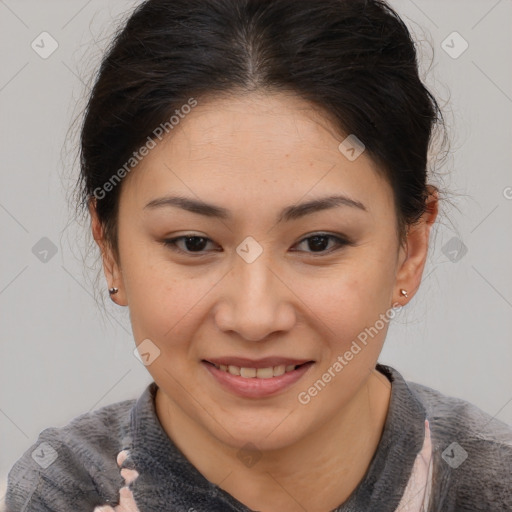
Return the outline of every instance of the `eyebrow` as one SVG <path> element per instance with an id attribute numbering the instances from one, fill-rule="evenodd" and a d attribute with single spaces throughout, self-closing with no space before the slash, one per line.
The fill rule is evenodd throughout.
<path id="1" fill-rule="evenodd" d="M 298 219 L 310 214 L 329 209 L 345 206 L 358 209 L 364 211 L 368 211 L 364 205 L 358 201 L 342 195 L 333 195 L 286 207 L 278 215 L 277 223 L 284 222 Z M 182 196 L 164 196 L 150 201 L 143 209 L 153 210 L 164 207 L 177 207 L 196 214 L 202 215 L 207 217 L 228 220 L 232 218 L 231 213 L 225 208 L 198 200 Z"/>

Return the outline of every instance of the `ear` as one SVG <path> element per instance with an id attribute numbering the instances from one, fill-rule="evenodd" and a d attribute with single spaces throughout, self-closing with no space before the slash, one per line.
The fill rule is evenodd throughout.
<path id="1" fill-rule="evenodd" d="M 408 301 L 414 296 L 420 285 L 422 276 L 428 253 L 430 232 L 438 214 L 439 202 L 439 194 L 436 187 L 428 185 L 429 192 L 426 202 L 426 210 L 418 222 L 409 227 L 406 241 L 400 251 L 399 262 L 399 267 L 397 273 L 396 282 L 395 301 L 403 304 Z M 406 300 L 400 291 L 402 289 L 406 290 L 408 294 Z"/>
<path id="2" fill-rule="evenodd" d="M 100 221 L 96 210 L 97 198 L 91 198 L 88 205 L 91 218 L 91 228 L 93 236 L 101 251 L 103 268 L 107 283 L 107 288 L 118 288 L 118 292 L 110 296 L 115 303 L 121 306 L 127 306 L 125 289 L 122 277 L 122 273 L 120 265 L 110 245 L 105 239 L 103 226 Z"/>

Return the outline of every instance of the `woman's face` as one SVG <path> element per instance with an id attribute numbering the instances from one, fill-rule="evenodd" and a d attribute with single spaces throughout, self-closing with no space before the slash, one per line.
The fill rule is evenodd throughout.
<path id="1" fill-rule="evenodd" d="M 318 430 L 350 402 L 375 366 L 398 295 L 396 277 L 404 257 L 398 243 L 392 191 L 364 152 L 354 161 L 350 152 L 343 154 L 338 147 L 344 138 L 337 135 L 327 120 L 300 98 L 283 94 L 253 95 L 200 102 L 124 180 L 120 199 L 118 229 L 119 264 L 114 285 L 121 288 L 114 300 L 129 307 L 136 345 L 142 344 L 147 367 L 170 406 L 181 412 L 204 431 L 235 448 L 252 442 L 262 449 L 284 447 Z M 210 362 L 230 363 L 235 374 L 241 365 L 245 376 L 234 376 L 214 367 Z M 189 208 L 163 199 L 177 196 L 187 199 Z M 305 362 L 311 363 L 279 376 L 288 367 Z M 330 196 L 341 196 L 346 199 L 321 203 Z M 246 358 L 244 365 L 226 358 Z M 302 206 L 315 200 L 323 207 Z M 165 242 L 176 238 L 176 246 Z M 274 370 L 253 370 L 259 366 Z"/>

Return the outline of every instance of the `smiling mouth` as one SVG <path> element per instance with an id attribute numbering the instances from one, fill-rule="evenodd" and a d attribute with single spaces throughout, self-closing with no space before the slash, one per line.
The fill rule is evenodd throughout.
<path id="1" fill-rule="evenodd" d="M 231 365 L 216 364 L 209 361 L 202 361 L 213 366 L 219 370 L 237 376 L 250 379 L 269 379 L 274 377 L 278 377 L 286 373 L 290 373 L 299 368 L 308 365 L 313 364 L 313 361 L 309 361 L 301 364 L 280 365 L 263 368 L 242 367 Z"/>

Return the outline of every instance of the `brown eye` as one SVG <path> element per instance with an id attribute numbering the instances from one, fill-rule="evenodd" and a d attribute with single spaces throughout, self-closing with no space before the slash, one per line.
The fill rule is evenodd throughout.
<path id="1" fill-rule="evenodd" d="M 167 239 L 163 241 L 164 246 L 168 247 L 175 251 L 184 253 L 188 254 L 199 253 L 203 252 L 208 242 L 211 242 L 211 240 L 205 237 L 192 235 L 189 236 L 184 236 L 178 237 L 171 239 Z M 182 242 L 181 247 L 178 244 Z"/>
<path id="2" fill-rule="evenodd" d="M 312 253 L 324 253 L 329 254 L 344 246 L 349 245 L 353 245 L 353 243 L 346 238 L 341 237 L 327 234 L 318 233 L 312 236 L 306 238 L 302 240 L 298 245 L 306 243 L 308 247 Z M 335 241 L 334 249 L 326 251 L 329 245 L 329 241 Z"/>

